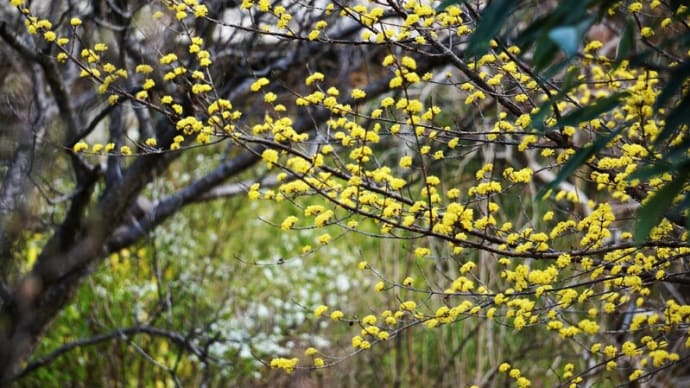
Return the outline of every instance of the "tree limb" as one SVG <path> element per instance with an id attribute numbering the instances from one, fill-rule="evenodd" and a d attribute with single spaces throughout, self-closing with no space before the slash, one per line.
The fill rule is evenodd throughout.
<path id="1" fill-rule="evenodd" d="M 168 339 L 176 345 L 203 360 L 207 357 L 206 353 L 196 345 L 187 337 L 177 332 L 162 329 L 146 325 L 142 325 L 121 329 L 117 329 L 108 333 L 100 334 L 92 337 L 77 340 L 62 346 L 45 356 L 27 364 L 27 366 L 9 380 L 14 381 L 21 378 L 38 369 L 49 365 L 59 357 L 77 348 L 94 345 L 111 340 L 126 340 L 128 336 L 145 334 L 156 337 L 160 337 Z"/>

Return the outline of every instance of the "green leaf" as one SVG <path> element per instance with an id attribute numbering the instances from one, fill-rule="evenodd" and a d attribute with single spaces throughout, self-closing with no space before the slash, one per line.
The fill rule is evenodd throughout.
<path id="1" fill-rule="evenodd" d="M 571 26 L 566 26 L 564 27 L 559 27 L 549 31 L 548 36 L 554 43 L 556 43 L 567 56 L 570 57 L 576 54 L 578 50 L 580 42 L 577 29 Z"/>
<path id="2" fill-rule="evenodd" d="M 690 160 L 688 157 L 688 152 L 690 149 L 690 139 L 685 139 L 684 141 L 664 153 L 662 159 L 653 159 L 647 162 L 645 166 L 636 170 L 635 172 L 627 177 L 628 182 L 635 179 L 648 180 L 654 177 L 659 176 L 665 173 L 675 174 L 690 169 Z"/>
<path id="3" fill-rule="evenodd" d="M 678 205 L 679 209 L 686 209 L 690 208 L 690 192 L 687 192 L 682 202 Z M 685 225 L 686 229 L 690 229 L 690 212 L 687 212 L 687 213 L 685 221 Z"/>
<path id="4" fill-rule="evenodd" d="M 444 0 L 436 7 L 436 11 L 439 12 L 440 12 L 444 11 L 447 7 L 461 3 L 462 0 Z"/>
<path id="5" fill-rule="evenodd" d="M 506 21 L 513 11 L 518 2 L 510 0 L 495 0 L 483 9 L 479 22 L 473 34 L 465 51 L 466 57 L 474 57 L 485 54 L 490 49 L 489 42 L 498 35 L 502 27 L 506 25 Z"/>
<path id="6" fill-rule="evenodd" d="M 628 56 L 629 52 L 633 49 L 634 45 L 634 33 L 635 35 L 633 24 L 628 20 L 625 25 L 622 35 L 620 39 L 617 47 L 616 56 L 613 67 L 617 68 L 620 63 Z"/>
<path id="7" fill-rule="evenodd" d="M 597 11 L 597 16 L 595 20 L 600 21 L 608 16 L 608 10 L 616 4 L 620 0 L 593 0 L 588 3 L 587 8 L 594 8 L 595 11 Z"/>
<path id="8" fill-rule="evenodd" d="M 654 108 L 656 109 L 662 108 L 665 103 L 679 92 L 684 83 L 684 80 L 690 77 L 690 60 L 685 60 L 679 65 L 673 68 L 671 72 L 671 77 L 659 96 L 657 97 Z"/>
<path id="9" fill-rule="evenodd" d="M 628 92 L 619 92 L 604 98 L 597 100 L 595 104 L 586 106 L 571 112 L 561 118 L 557 124 L 559 127 L 570 126 L 576 126 L 585 121 L 591 120 L 598 117 L 602 114 L 607 112 L 619 105 L 622 98 L 628 95 Z M 540 133 L 544 133 L 544 127 L 543 120 L 549 110 L 548 106 L 562 97 L 564 93 L 559 93 L 542 106 L 532 119 L 535 128 Z M 576 83 L 571 85 L 566 82 L 566 87 L 563 88 L 566 92 L 576 86 Z"/>
<path id="10" fill-rule="evenodd" d="M 574 53 L 578 48 L 584 34 L 594 20 L 587 9 L 590 5 L 574 1 L 560 1 L 556 9 L 535 20 L 526 28 L 517 34 L 515 41 L 526 53 L 531 46 L 536 46 L 531 60 L 535 68 L 535 72 L 539 73 L 553 62 L 559 51 L 559 47 L 566 52 Z M 539 75 L 548 78 L 543 73 Z"/>
<path id="11" fill-rule="evenodd" d="M 559 121 L 558 126 L 576 126 L 582 122 L 594 119 L 607 112 L 619 105 L 622 98 L 626 97 L 630 93 L 626 92 L 619 92 L 598 100 L 597 99 L 595 104 L 585 106 L 566 115 Z"/>
<path id="12" fill-rule="evenodd" d="M 683 97 L 683 98 L 679 104 L 665 117 L 665 125 L 662 131 L 655 140 L 655 145 L 660 145 L 662 142 L 676 133 L 678 128 L 685 124 L 690 123 L 690 114 L 687 107 L 690 106 L 690 92 Z"/>
<path id="13" fill-rule="evenodd" d="M 654 161 L 653 163 L 638 170 L 626 178 L 629 182 L 636 179 L 643 180 L 648 180 L 653 177 L 658 176 L 665 173 L 673 170 L 673 166 L 669 163 L 662 160 Z"/>
<path id="14" fill-rule="evenodd" d="M 536 113 L 532 115 L 532 122 L 535 129 L 542 134 L 544 133 L 544 120 L 547 115 L 552 112 L 552 106 L 559 101 L 572 90 L 580 84 L 577 78 L 579 74 L 577 71 L 573 70 L 568 72 L 565 76 L 562 85 L 557 94 L 552 96 L 540 106 Z"/>
<path id="15" fill-rule="evenodd" d="M 654 226 L 658 225 L 661 220 L 670 207 L 673 200 L 681 191 L 687 182 L 687 180 L 690 175 L 690 171 L 684 170 L 677 178 L 670 181 L 660 189 L 638 210 L 637 223 L 635 230 L 635 242 L 639 244 L 643 242 L 648 236 Z"/>
<path id="16" fill-rule="evenodd" d="M 558 46 L 549 39 L 540 39 L 534 51 L 534 65 L 536 73 L 546 73 L 545 68 L 554 61 L 558 53 Z M 564 63 L 568 63 L 567 59 L 559 64 L 552 66 L 552 68 L 558 67 L 562 68 Z M 549 72 L 553 72 L 553 69 L 549 69 Z"/>
<path id="17" fill-rule="evenodd" d="M 548 32 L 548 36 L 553 42 L 557 44 L 560 48 L 569 58 L 575 55 L 578 51 L 584 35 L 591 25 L 592 19 L 587 18 L 581 21 L 576 25 L 561 26 L 553 29 Z"/>
<path id="18" fill-rule="evenodd" d="M 667 161 L 675 166 L 679 163 L 684 163 L 689 161 L 688 157 L 690 149 L 690 139 L 685 137 L 680 143 L 675 145 L 663 155 L 663 159 Z"/>
<path id="19" fill-rule="evenodd" d="M 687 7 L 689 5 L 688 4 L 687 0 L 672 0 L 670 1 L 671 5 L 672 10 L 673 9 L 677 9 L 682 6 L 686 6 L 686 7 L 682 12 L 678 12 L 676 16 L 680 18 L 682 18 L 686 16 L 690 11 Z"/>
<path id="20" fill-rule="evenodd" d="M 554 189 L 563 181 L 569 177 L 581 166 L 586 163 L 589 158 L 600 151 L 616 136 L 623 130 L 623 125 L 605 137 L 599 139 L 590 145 L 580 149 L 567 161 L 554 180 L 550 182 L 541 189 L 537 195 L 537 198 L 543 198 L 548 191 Z"/>

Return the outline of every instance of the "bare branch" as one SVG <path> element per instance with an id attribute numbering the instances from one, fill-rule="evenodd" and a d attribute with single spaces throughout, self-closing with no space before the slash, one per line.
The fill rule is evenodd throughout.
<path id="1" fill-rule="evenodd" d="M 205 351 L 200 348 L 189 338 L 177 332 L 158 328 L 146 325 L 142 325 L 132 327 L 114 330 L 108 333 L 98 335 L 88 338 L 80 339 L 69 343 L 58 348 L 47 355 L 29 363 L 18 373 L 8 381 L 14 381 L 40 368 L 46 367 L 61 356 L 71 351 L 76 349 L 93 345 L 112 340 L 123 341 L 129 341 L 128 337 L 143 334 L 167 339 L 179 347 L 203 360 L 207 358 Z"/>

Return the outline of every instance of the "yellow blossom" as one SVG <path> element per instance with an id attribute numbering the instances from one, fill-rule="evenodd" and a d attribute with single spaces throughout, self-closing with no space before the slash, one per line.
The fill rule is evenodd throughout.
<path id="1" fill-rule="evenodd" d="M 637 13 L 641 11 L 643 6 L 641 2 L 634 2 L 628 5 L 628 11 L 632 13 Z"/>
<path id="2" fill-rule="evenodd" d="M 269 78 L 261 77 L 251 84 L 250 89 L 251 91 L 256 92 L 260 90 L 263 87 L 269 84 L 271 82 L 267 79 Z"/>
<path id="3" fill-rule="evenodd" d="M 88 150 L 89 146 L 88 144 L 82 141 L 78 142 L 73 146 L 73 151 L 76 152 L 81 152 L 87 150 Z"/>
<path id="4" fill-rule="evenodd" d="M 330 318 L 332 320 L 337 321 L 342 319 L 344 315 L 343 312 L 339 310 L 336 310 L 331 313 Z"/>
<path id="5" fill-rule="evenodd" d="M 305 85 L 310 85 L 314 83 L 314 82 L 323 81 L 325 77 L 323 73 L 317 72 L 315 72 L 307 77 L 305 81 Z"/>
<path id="6" fill-rule="evenodd" d="M 327 233 L 326 233 L 319 236 L 318 239 L 319 244 L 323 245 L 327 245 L 330 241 L 331 240 L 331 236 Z"/>
<path id="7" fill-rule="evenodd" d="M 359 89 L 353 89 L 351 93 L 352 98 L 355 99 L 361 99 L 365 97 L 366 97 L 366 93 L 363 90 Z"/>
<path id="8" fill-rule="evenodd" d="M 284 230 L 288 230 L 292 228 L 298 220 L 299 219 L 295 216 L 289 216 L 285 218 L 285 219 L 281 224 L 281 229 Z"/>
<path id="9" fill-rule="evenodd" d="M 317 318 L 322 316 L 328 309 L 328 306 L 322 305 L 319 306 L 314 309 L 314 314 Z"/>
<path id="10" fill-rule="evenodd" d="M 51 31 L 46 31 L 43 35 L 44 39 L 49 42 L 51 42 L 55 41 L 57 36 L 56 36 L 55 32 Z"/>
<path id="11" fill-rule="evenodd" d="M 277 151 L 272 149 L 268 149 L 263 151 L 262 155 L 262 159 L 267 163 L 269 168 L 270 168 L 274 165 L 273 164 L 277 163 L 279 155 Z"/>
<path id="12" fill-rule="evenodd" d="M 271 360 L 270 364 L 271 368 L 276 368 L 283 369 L 289 374 L 293 372 L 297 365 L 299 361 L 297 358 L 288 359 L 280 357 L 282 358 L 275 358 Z"/>

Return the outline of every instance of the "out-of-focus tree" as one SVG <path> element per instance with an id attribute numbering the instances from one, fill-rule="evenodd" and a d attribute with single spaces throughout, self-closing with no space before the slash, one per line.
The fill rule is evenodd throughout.
<path id="1" fill-rule="evenodd" d="M 401 277 L 366 260 L 357 266 L 379 279 L 371 291 L 390 294 L 392 303 L 363 312 L 337 306 L 315 305 L 314 316 L 353 325 L 352 351 L 339 355 L 309 346 L 303 360 L 279 354 L 267 364 L 290 372 L 328 367 L 422 325 L 434 330 L 472 320 L 507 327 L 518 337 L 534 339 L 552 358 L 538 362 L 486 346 L 489 361 L 478 361 L 476 384 L 489 385 L 503 379 L 519 386 L 663 380 L 687 375 L 688 339 L 687 188 L 687 40 L 673 41 L 672 36 L 688 37 L 688 7 L 672 2 L 542 2 L 376 1 L 361 2 L 179 1 L 31 2 L 12 0 L 2 5 L 3 73 L 3 184 L 0 193 L 0 249 L 2 253 L 0 328 L 0 381 L 26 375 L 74 348 L 140 334 L 168 341 L 197 362 L 223 364 L 207 348 L 218 341 L 203 319 L 183 332 L 156 327 L 163 312 L 150 317 L 135 312 L 131 326 L 63 346 L 33 363 L 25 364 L 52 320 L 68 305 L 81 283 L 109 257 L 114 272 L 126 248 L 133 250 L 159 226 L 189 205 L 244 194 L 264 207 L 289 203 L 297 212 L 269 222 L 286 234 L 324 229 L 314 241 L 293 249 L 308 261 L 344 235 L 394 241 L 405 247 L 415 269 Z M 183 166 L 191 178 L 178 184 L 156 184 Z M 177 384 L 180 357 L 168 371 Z M 193 229 L 179 232 L 179 239 L 197 239 Z M 211 314 L 211 304 L 194 309 L 194 314 Z M 143 250 L 136 256 L 155 261 L 155 254 Z M 191 155 L 211 156 L 195 165 Z M 646 203 L 637 226 L 633 215 Z"/>

